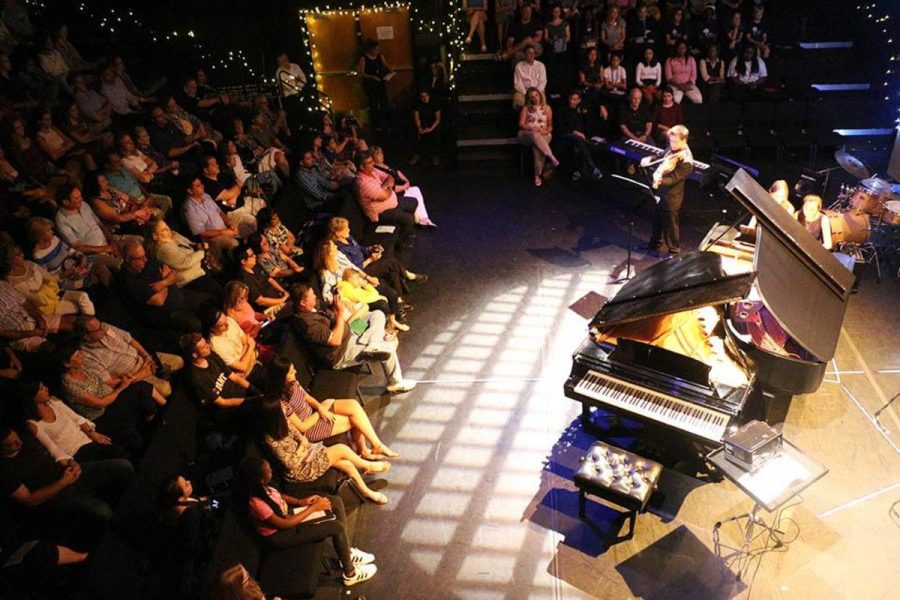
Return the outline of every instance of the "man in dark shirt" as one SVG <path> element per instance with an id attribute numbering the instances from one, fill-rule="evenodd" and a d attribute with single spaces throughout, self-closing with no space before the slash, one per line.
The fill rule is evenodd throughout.
<path id="1" fill-rule="evenodd" d="M 25 515 L 35 510 L 41 519 L 49 519 L 55 524 L 69 528 L 73 526 L 88 532 L 93 528 L 101 529 L 113 516 L 113 504 L 133 474 L 133 467 L 127 459 L 112 459 L 93 461 L 81 465 L 72 459 L 63 463 L 55 462 L 43 445 L 29 433 L 19 434 L 9 427 L 0 428 L 0 496 L 8 500 L 9 505 L 23 510 Z"/>
<path id="2" fill-rule="evenodd" d="M 287 301 L 289 297 L 288 293 L 274 278 L 267 275 L 258 264 L 256 254 L 248 243 L 242 243 L 234 252 L 234 259 L 238 266 L 237 279 L 249 287 L 248 300 L 256 310 L 280 316 L 290 316 L 290 307 Z"/>
<path id="3" fill-rule="evenodd" d="M 127 299 L 133 302 L 135 308 L 147 325 L 168 326 L 181 332 L 195 332 L 200 330 L 201 324 L 195 313 L 196 309 L 205 302 L 216 302 L 215 298 L 199 292 L 181 289 L 177 285 L 180 281 L 178 274 L 166 265 L 161 265 L 147 255 L 146 250 L 139 240 L 129 240 L 124 247 L 124 261 L 119 276 L 123 292 Z"/>
<path id="4" fill-rule="evenodd" d="M 629 98 L 629 104 L 620 108 L 620 131 L 625 138 L 653 145 L 650 136 L 652 125 L 652 118 L 648 109 L 642 101 L 643 95 L 641 89 L 636 87 L 631 90 Z"/>
<path id="5" fill-rule="evenodd" d="M 519 19 L 509 28 L 505 51 L 500 55 L 502 59 L 510 58 L 514 64 L 524 59 L 524 49 L 528 46 L 534 46 L 537 56 L 541 55 L 543 50 L 541 42 L 543 37 L 544 27 L 543 21 L 535 14 L 532 5 L 527 3 L 522 5 Z"/>
<path id="6" fill-rule="evenodd" d="M 590 149 L 585 132 L 585 116 L 586 112 L 581 106 L 582 99 L 580 90 L 574 89 L 569 93 L 567 105 L 557 112 L 557 123 L 555 127 L 558 135 L 559 142 L 565 147 L 571 148 L 577 155 L 581 165 L 573 171 L 573 180 L 581 179 L 582 172 L 590 173 L 593 179 L 600 179 L 602 174 L 593 161 L 590 153 Z"/>
<path id="7" fill-rule="evenodd" d="M 228 367 L 218 355 L 212 352 L 209 342 L 198 333 L 191 333 L 181 337 L 180 344 L 186 360 L 190 361 L 190 377 L 194 391 L 202 406 L 224 409 L 234 409 L 246 406 L 248 400 L 261 396 L 260 392 L 246 379 Z"/>
<path id="8" fill-rule="evenodd" d="M 369 361 L 381 362 L 388 380 L 386 388 L 387 393 L 405 393 L 417 386 L 415 381 L 403 379 L 401 368 L 396 355 L 396 346 L 384 342 L 385 315 L 380 311 L 371 312 L 364 306 L 348 317 L 340 295 L 336 293 L 330 310 L 320 306 L 314 290 L 305 284 L 297 284 L 290 290 L 294 307 L 293 327 L 302 342 L 308 346 L 320 361 L 334 369 L 342 369 Z"/>
<path id="9" fill-rule="evenodd" d="M 181 163 L 191 163 L 194 169 L 201 163 L 200 150 L 200 141 L 184 136 L 168 119 L 162 107 L 154 106 L 151 111 L 151 118 L 147 128 L 153 146 L 164 154 L 169 160 L 177 160 Z"/>

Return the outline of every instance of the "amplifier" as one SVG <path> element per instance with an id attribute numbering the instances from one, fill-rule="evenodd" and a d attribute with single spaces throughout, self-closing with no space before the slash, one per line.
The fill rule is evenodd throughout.
<path id="1" fill-rule="evenodd" d="M 725 456 L 730 462 L 747 471 L 754 472 L 760 468 L 766 461 L 780 454 L 782 450 L 783 440 L 782 433 L 764 422 L 754 420 L 748 422 L 732 433 L 726 434 L 723 439 Z"/>

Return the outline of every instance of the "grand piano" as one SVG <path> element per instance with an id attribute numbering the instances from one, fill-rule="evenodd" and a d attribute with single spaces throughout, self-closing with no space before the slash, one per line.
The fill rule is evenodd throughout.
<path id="1" fill-rule="evenodd" d="M 710 251 L 694 251 L 653 265 L 636 275 L 590 320 L 589 333 L 574 354 L 572 371 L 563 388 L 566 395 L 582 404 L 582 420 L 588 426 L 593 406 L 647 424 L 651 430 L 671 429 L 704 446 L 718 446 L 727 431 L 747 420 L 748 399 L 764 395 L 782 397 L 815 391 L 822 382 L 827 364 L 834 354 L 854 277 L 747 173 L 740 169 L 725 187 L 757 220 L 757 239 L 751 256 L 733 257 Z M 780 333 L 785 349 L 761 346 L 739 321 L 750 312 L 762 312 Z"/>

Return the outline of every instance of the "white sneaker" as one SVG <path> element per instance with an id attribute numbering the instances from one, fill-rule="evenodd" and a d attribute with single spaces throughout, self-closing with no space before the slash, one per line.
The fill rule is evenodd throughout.
<path id="1" fill-rule="evenodd" d="M 386 391 L 391 394 L 400 394 L 405 393 L 411 391 L 416 387 L 417 383 L 416 381 L 409 379 L 404 379 L 396 383 L 391 384 L 386 387 Z"/>
<path id="2" fill-rule="evenodd" d="M 349 587 L 372 578 L 377 573 L 377 567 L 373 564 L 362 565 L 354 566 L 355 573 L 353 577 L 349 577 L 343 576 L 343 584 L 348 587 Z"/>
<path id="3" fill-rule="evenodd" d="M 351 561 L 354 567 L 371 564 L 374 562 L 375 558 L 373 554 L 367 553 L 355 547 L 351 549 Z"/>

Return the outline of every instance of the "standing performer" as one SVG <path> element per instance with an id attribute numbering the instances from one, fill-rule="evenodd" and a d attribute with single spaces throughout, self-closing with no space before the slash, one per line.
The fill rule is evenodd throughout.
<path id="1" fill-rule="evenodd" d="M 653 174 L 652 187 L 659 190 L 660 200 L 657 205 L 657 211 L 650 243 L 650 248 L 662 253 L 676 255 L 680 253 L 679 212 L 683 201 L 685 181 L 693 170 L 692 155 L 687 143 L 689 132 L 683 125 L 677 125 L 670 128 L 667 133 L 669 148 Z"/>

